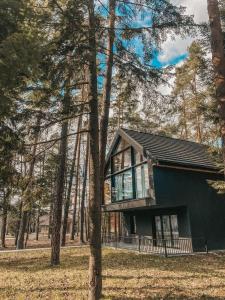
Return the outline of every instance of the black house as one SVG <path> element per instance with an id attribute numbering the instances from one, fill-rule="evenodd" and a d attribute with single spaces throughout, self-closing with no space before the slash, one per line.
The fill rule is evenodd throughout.
<path id="1" fill-rule="evenodd" d="M 193 250 L 198 250 L 203 240 L 207 240 L 209 249 L 225 249 L 225 195 L 219 195 L 210 185 L 208 180 L 218 180 L 223 178 L 209 155 L 205 145 L 183 140 L 125 129 L 119 129 L 114 139 L 107 157 L 105 184 L 105 201 L 102 211 L 111 216 L 108 230 L 120 231 L 124 235 L 138 235 L 152 237 L 156 242 L 165 239 L 172 241 L 183 238 L 188 238 L 192 240 Z"/>

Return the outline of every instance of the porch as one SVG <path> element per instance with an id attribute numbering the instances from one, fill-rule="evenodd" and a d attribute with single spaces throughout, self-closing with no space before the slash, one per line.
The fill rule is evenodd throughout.
<path id="1" fill-rule="evenodd" d="M 190 254 L 194 252 L 207 252 L 207 245 L 206 241 L 202 238 L 197 239 L 193 240 L 192 238 L 179 238 L 171 240 L 172 239 L 155 239 L 151 237 L 145 236 L 138 236 L 134 235 L 126 236 L 122 236 L 111 233 L 111 234 L 102 236 L 102 243 L 104 246 L 116 248 L 121 249 L 125 249 L 142 253 L 159 255 L 167 257 L 172 256 L 181 255 L 185 255 Z M 195 248 L 193 252 L 193 243 L 198 245 L 198 249 Z"/>

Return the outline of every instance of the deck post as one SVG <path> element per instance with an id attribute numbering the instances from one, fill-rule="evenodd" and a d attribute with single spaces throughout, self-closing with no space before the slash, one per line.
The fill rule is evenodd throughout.
<path id="1" fill-rule="evenodd" d="M 138 251 L 141 252 L 141 236 L 138 236 Z"/>
<path id="2" fill-rule="evenodd" d="M 166 257 L 168 257 L 167 248 L 166 241 L 167 240 L 163 239 L 164 251 L 165 258 Z"/>

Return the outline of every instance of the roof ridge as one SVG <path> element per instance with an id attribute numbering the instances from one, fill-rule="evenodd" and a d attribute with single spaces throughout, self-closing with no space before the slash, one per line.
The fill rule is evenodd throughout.
<path id="1" fill-rule="evenodd" d="M 202 143 L 200 143 L 184 139 L 177 138 L 171 137 L 164 135 L 157 134 L 150 132 L 146 132 L 132 129 L 126 128 L 121 127 L 120 129 L 124 130 L 128 130 L 139 133 L 148 134 L 155 136 L 157 136 L 170 139 L 175 140 L 182 141 L 194 144 L 201 146 L 209 147 L 210 146 Z"/>

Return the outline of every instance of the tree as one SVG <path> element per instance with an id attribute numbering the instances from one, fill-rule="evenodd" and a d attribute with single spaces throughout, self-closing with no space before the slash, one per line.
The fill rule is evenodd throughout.
<path id="1" fill-rule="evenodd" d="M 89 61 L 89 95 L 88 95 L 90 114 L 89 132 L 90 142 L 90 176 L 89 181 L 90 195 L 89 204 L 90 236 L 90 247 L 89 270 L 89 300 L 95 300 L 100 299 L 102 288 L 102 278 L 101 274 L 102 270 L 101 259 L 101 208 L 100 187 L 99 176 L 100 178 L 99 159 L 99 128 L 98 105 L 97 75 L 96 54 L 96 40 L 95 36 L 96 32 L 96 20 L 94 8 L 94 0 L 88 0 L 88 39 Z"/>
<path id="2" fill-rule="evenodd" d="M 214 100 L 213 93 L 211 64 L 206 58 L 206 54 L 199 42 L 193 42 L 189 48 L 189 55 L 182 65 L 176 68 L 176 75 L 172 95 L 172 99 L 170 107 L 171 113 L 172 114 L 177 116 L 177 128 L 178 130 L 177 135 L 183 138 L 193 140 L 200 143 L 205 142 L 213 144 L 216 139 L 215 134 L 217 134 L 216 129 L 216 118 L 211 106 Z"/>
<path id="3" fill-rule="evenodd" d="M 61 130 L 61 137 L 59 151 L 59 161 L 57 173 L 56 184 L 56 192 L 53 204 L 53 211 L 52 232 L 51 245 L 52 249 L 51 254 L 51 265 L 58 265 L 60 262 L 60 233 L 61 229 L 62 211 L 62 207 L 64 191 L 64 186 L 66 167 L 67 140 L 68 130 L 68 119 L 62 123 Z M 68 116 L 70 110 L 71 98 L 71 94 L 66 91 L 62 101 L 62 116 Z M 68 78 L 69 82 L 70 84 L 70 80 Z"/>
<path id="4" fill-rule="evenodd" d="M 220 14 L 218 2 L 217 0 L 207 0 L 208 6 L 208 10 L 209 18 L 211 33 L 211 40 L 212 58 L 212 62 L 214 67 L 215 73 L 215 77 L 214 81 L 216 90 L 216 95 L 220 120 L 221 134 L 223 153 L 224 171 L 225 173 L 225 58 L 224 49 L 223 36 L 222 32 Z"/>
<path id="5" fill-rule="evenodd" d="M 21 216 L 19 229 L 17 243 L 17 249 L 23 249 L 25 245 L 24 246 L 25 238 L 25 233 L 27 228 L 29 215 L 29 211 L 31 210 L 32 202 L 32 197 L 31 195 L 34 182 L 33 178 L 36 159 L 37 145 L 38 140 L 40 131 L 40 125 L 41 119 L 40 115 L 38 116 L 37 117 L 37 121 L 36 125 L 34 129 L 34 142 L 29 169 L 22 193 L 22 200 L 21 204 L 22 208 L 22 212 Z"/>

